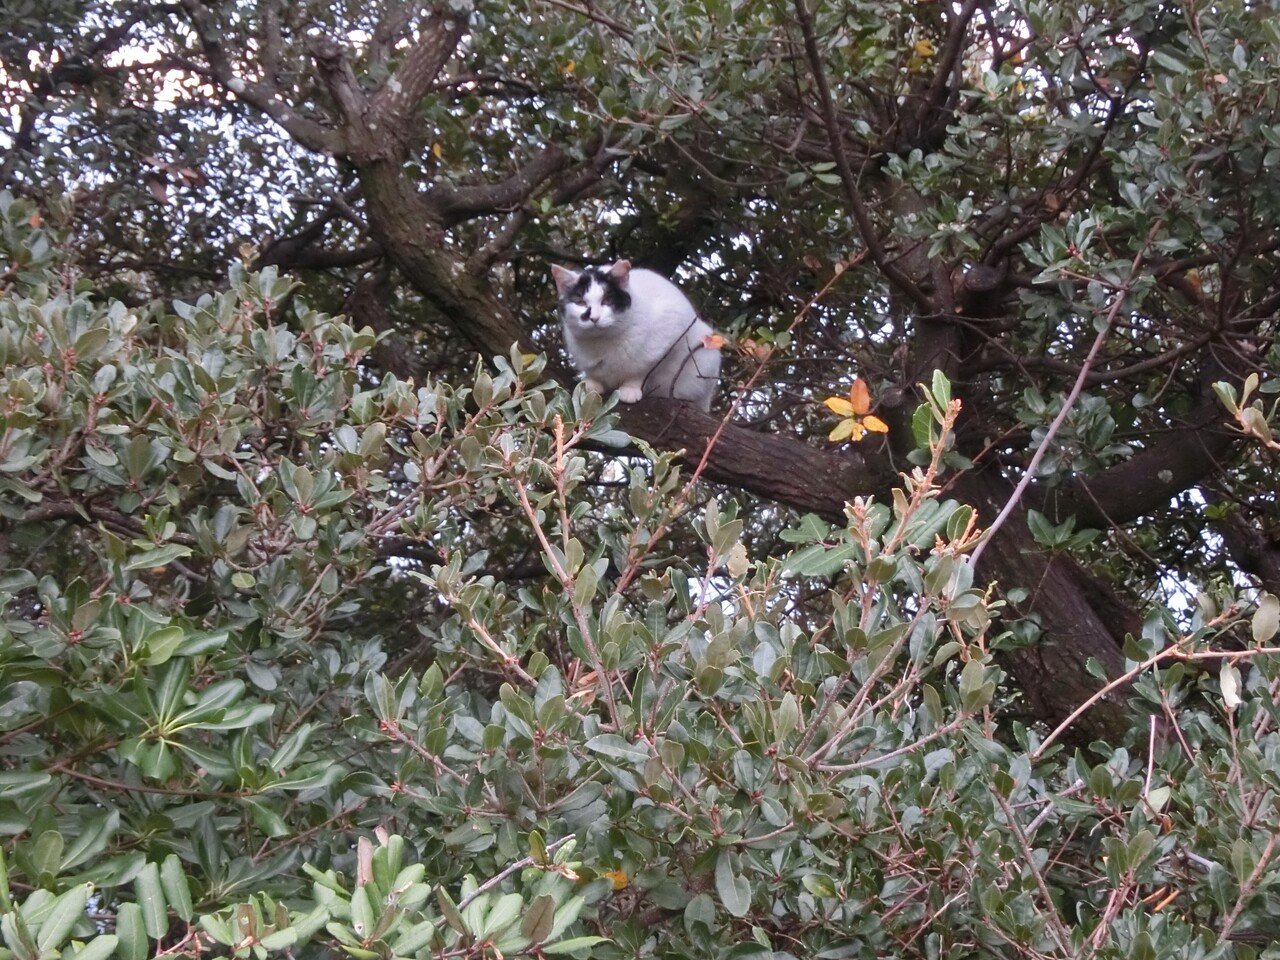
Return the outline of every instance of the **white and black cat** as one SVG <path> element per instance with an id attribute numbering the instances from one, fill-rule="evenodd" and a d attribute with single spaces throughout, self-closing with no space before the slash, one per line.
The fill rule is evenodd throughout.
<path id="1" fill-rule="evenodd" d="M 653 271 L 631 268 L 629 261 L 621 260 L 609 267 L 587 267 L 579 272 L 553 265 L 552 271 L 559 297 L 559 309 L 566 344 L 576 366 L 584 373 L 588 388 L 603 394 L 616 389 L 622 403 L 635 403 L 643 396 L 671 397 L 709 410 L 718 382 L 721 362 L 720 349 L 705 344 L 713 329 L 699 318 L 691 302 L 673 283 Z"/>

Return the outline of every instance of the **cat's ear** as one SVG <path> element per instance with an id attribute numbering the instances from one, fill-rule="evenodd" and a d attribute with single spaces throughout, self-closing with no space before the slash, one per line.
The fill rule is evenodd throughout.
<path id="1" fill-rule="evenodd" d="M 559 296 L 564 297 L 578 281 L 580 274 L 569 269 L 556 265 L 552 265 L 551 270 Z"/>
<path id="2" fill-rule="evenodd" d="M 610 277 L 616 280 L 620 286 L 626 286 L 631 268 L 631 264 L 629 260 L 624 259 L 616 262 L 608 271 Z"/>

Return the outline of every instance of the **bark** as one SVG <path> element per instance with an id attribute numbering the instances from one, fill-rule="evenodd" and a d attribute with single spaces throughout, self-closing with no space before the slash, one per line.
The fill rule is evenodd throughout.
<path id="1" fill-rule="evenodd" d="M 696 466 L 706 456 L 703 478 L 742 489 L 800 511 L 816 513 L 833 522 L 843 522 L 845 502 L 859 496 L 883 495 L 897 478 L 883 457 L 823 450 L 791 437 L 758 432 L 731 425 L 723 425 L 720 419 L 677 402 L 651 398 L 623 408 L 620 424 L 628 433 L 664 450 L 684 450 L 684 460 Z"/>
<path id="2" fill-rule="evenodd" d="M 402 381 L 418 377 L 423 373 L 421 366 L 408 347 L 399 336 L 385 301 L 387 294 L 385 276 L 361 278 L 348 294 L 343 309 L 357 326 L 368 325 L 381 336 L 373 351 L 374 362 L 382 369 L 392 373 Z"/>
<path id="3" fill-rule="evenodd" d="M 486 354 L 506 354 L 515 342 L 525 350 L 532 347 L 511 312 L 459 263 L 456 255 L 445 248 L 445 234 L 434 209 L 392 162 L 379 160 L 358 166 L 359 178 L 368 208 L 369 223 L 373 237 L 418 292 L 428 299 L 468 342 Z"/>
<path id="4" fill-rule="evenodd" d="M 1220 535 L 1231 557 L 1244 573 L 1256 578 L 1261 587 L 1274 595 L 1280 596 L 1280 540 L 1254 521 L 1233 510 L 1213 525 Z"/>
<path id="5" fill-rule="evenodd" d="M 1194 486 L 1218 470 L 1222 460 L 1239 439 L 1226 426 L 1226 413 L 1220 401 L 1207 388 L 1199 405 L 1161 439 L 1119 464 L 1094 476 L 1079 479 L 1071 490 L 1061 496 L 1038 494 L 1044 512 L 1059 519 L 1074 515 L 1081 527 L 1104 527 L 1126 523 L 1167 504 L 1176 495 Z"/>
<path id="6" fill-rule="evenodd" d="M 1120 675 L 1125 667 L 1120 645 L 1126 632 L 1140 632 L 1142 619 L 1106 585 L 1065 554 L 1049 554 L 1035 542 L 1027 528 L 1025 509 L 1019 509 L 1004 525 L 983 554 L 977 572 L 978 582 L 994 581 L 1005 598 L 1014 586 L 1029 591 L 1026 599 L 1009 607 L 1015 615 L 1035 617 L 1045 634 L 1034 646 L 1008 652 L 1002 660 L 1026 697 L 1030 714 L 1039 718 L 1064 718 L 1102 685 L 1086 668 L 1090 660 L 1096 660 L 1110 676 Z M 951 489 L 957 498 L 978 508 L 980 520 L 988 522 L 1000 511 L 1012 491 L 1012 486 L 987 472 L 964 474 Z M 1099 703 L 1083 717 L 1076 731 L 1079 739 L 1113 739 L 1125 731 L 1126 717 L 1121 699 L 1111 698 Z"/>

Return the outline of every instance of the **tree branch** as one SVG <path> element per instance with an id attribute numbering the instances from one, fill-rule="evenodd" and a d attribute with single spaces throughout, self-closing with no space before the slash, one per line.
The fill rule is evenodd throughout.
<path id="1" fill-rule="evenodd" d="M 465 21 L 433 10 L 421 28 L 416 43 L 408 50 L 396 71 L 373 97 L 370 104 L 378 123 L 391 125 L 393 132 L 403 127 L 456 49 L 465 29 Z"/>
<path id="2" fill-rule="evenodd" d="M 1176 495 L 1196 485 L 1219 469 L 1221 459 L 1239 438 L 1225 426 L 1226 416 L 1221 404 L 1211 391 L 1206 391 L 1197 407 L 1160 440 L 1123 462 L 1092 476 L 1079 478 L 1068 492 L 1057 496 L 1042 491 L 1036 498 L 1049 516 L 1061 518 L 1074 515 L 1082 527 L 1101 527 L 1126 523 L 1167 504 Z"/>
<path id="3" fill-rule="evenodd" d="M 341 152 L 342 138 L 334 131 L 299 114 L 280 97 L 278 92 L 268 84 L 249 80 L 237 75 L 220 42 L 221 27 L 213 21 L 201 0 L 181 0 L 182 6 L 190 19 L 208 63 L 208 71 L 200 71 L 223 87 L 273 120 L 301 145 L 316 152 L 331 154 Z"/>
<path id="4" fill-rule="evenodd" d="M 880 271 L 925 314 L 933 314 L 937 307 L 914 280 L 889 259 L 881 242 L 861 194 L 844 148 L 844 136 L 837 114 L 834 100 L 826 78 L 822 57 L 817 44 L 812 18 L 806 6 L 806 0 L 794 0 L 794 8 L 801 28 L 810 71 L 818 91 L 823 120 L 847 205 L 870 257 Z"/>
<path id="5" fill-rule="evenodd" d="M 1225 515 L 1214 523 L 1214 528 L 1221 536 L 1232 559 L 1245 573 L 1257 578 L 1262 588 L 1275 595 L 1280 595 L 1280 539 L 1268 535 L 1267 531 L 1254 523 L 1240 512 L 1239 505 L 1229 503 Z"/>
<path id="6" fill-rule="evenodd" d="M 844 503 L 858 496 L 884 495 L 897 480 L 897 474 L 883 456 L 853 452 L 843 453 L 820 449 L 795 438 L 758 432 L 730 424 L 724 427 L 702 474 L 708 480 L 728 484 L 800 511 L 813 512 L 833 522 L 844 523 Z M 649 398 L 622 408 L 620 424 L 627 432 L 661 449 L 683 449 L 685 462 L 699 463 L 721 423 L 720 419 L 671 400 Z"/>
<path id="7" fill-rule="evenodd" d="M 543 183 L 567 165 L 568 157 L 557 145 L 542 146 L 517 172 L 497 183 L 460 186 L 438 183 L 425 193 L 424 199 L 435 208 L 442 224 L 447 228 L 477 216 L 509 211 L 521 204 Z"/>

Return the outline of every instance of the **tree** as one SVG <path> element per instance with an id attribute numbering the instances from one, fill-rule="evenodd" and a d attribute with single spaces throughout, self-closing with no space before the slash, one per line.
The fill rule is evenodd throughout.
<path id="1" fill-rule="evenodd" d="M 708 4 L 699 12 L 656 3 L 640 23 L 624 9 L 547 2 L 470 10 L 395 3 L 354 8 L 190 3 L 175 8 L 67 3 L 10 39 L 6 61 L 18 124 L 5 168 L 13 184 L 82 183 L 76 215 L 87 269 L 116 277 L 127 266 L 145 290 L 180 291 L 219 273 L 222 253 L 249 236 L 259 263 L 322 272 L 334 306 L 401 338 L 383 347 L 383 365 L 400 373 L 465 367 L 469 348 L 504 357 L 512 344 L 556 350 L 546 275 L 548 261 L 626 255 L 683 274 L 742 352 L 724 391 L 741 415 L 734 424 L 641 408 L 623 421 L 633 434 L 698 458 L 714 436 L 706 478 L 838 521 L 849 493 L 885 494 L 915 441 L 907 423 L 917 383 L 941 368 L 968 403 L 958 453 L 972 461 L 953 488 L 988 520 L 1012 500 L 1015 510 L 983 555 L 984 570 L 1042 636 L 1008 658 L 1034 716 L 1063 717 L 1088 694 L 1090 659 L 1116 675 L 1121 641 L 1141 620 L 1130 599 L 1171 579 L 1203 583 L 1236 568 L 1276 590 L 1275 514 L 1250 446 L 1239 443 L 1210 387 L 1274 362 L 1274 211 L 1268 186 L 1275 128 L 1269 54 L 1274 26 L 1260 10 L 1117 4 L 1073 11 L 1054 4 L 864 4 L 856 10 L 763 3 Z M 890 438 L 846 452 L 790 443 L 822 427 L 821 401 L 856 373 L 875 386 Z M 1025 521 L 1032 508 L 1053 523 L 1104 531 L 1103 550 L 1125 563 L 1035 543 Z M 841 480 L 799 491 L 788 467 L 800 455 L 810 476 Z M 1107 731 L 1120 714 L 1100 708 L 1086 722 Z M 1012 489 L 1042 448 L 1029 486 L 1015 498 Z"/>
<path id="2" fill-rule="evenodd" d="M 21 202 L 5 197 L 7 410 L 3 481 L 9 602 L 4 672 L 16 882 L 33 891 L 4 938 L 21 957 L 85 935 L 86 881 L 113 892 L 107 906 L 126 957 L 172 941 L 168 920 L 192 920 L 191 881 L 209 938 L 244 948 L 285 949 L 333 922 L 332 942 L 365 951 L 395 923 L 404 948 L 540 950 L 589 911 L 592 931 L 623 946 L 680 906 L 684 926 L 652 949 L 683 956 L 759 929 L 762 943 L 898 944 L 934 929 L 950 949 L 1077 952 L 1083 939 L 1128 953 L 1264 931 L 1273 843 L 1258 820 L 1265 779 L 1242 758 L 1266 755 L 1275 595 L 1280 589 L 1271 425 L 1275 339 L 1276 26 L 1260 7 L 947 3 L 792 6 L 754 2 L 609 7 L 561 0 L 478 7 L 184 2 L 13 4 L 1 50 L 11 130 L 0 173 Z M 719 416 L 651 402 L 616 410 L 569 386 L 550 313 L 549 263 L 622 256 L 678 274 L 733 345 Z M 350 862 L 353 832 L 413 809 L 449 829 L 404 822 L 404 841 L 448 902 L 391 909 L 400 840 L 359 848 L 353 884 L 323 872 Z M 834 446 L 829 407 L 855 376 L 871 389 L 888 437 Z M 979 888 L 1011 891 L 943 923 L 953 870 L 972 859 Z M 1249 837 L 1186 837 L 1210 797 L 1234 810 Z M 1178 920 L 1154 925 L 1132 904 L 1166 884 L 1192 891 Z M 935 806 L 943 796 L 1020 855 L 993 853 Z M 1107 868 L 1071 837 L 1107 825 Z M 1064 738 L 1097 745 L 1104 766 L 1056 753 Z M 861 830 L 907 836 L 905 848 L 852 843 Z M 920 858 L 915 840 L 952 831 L 958 844 Z M 320 866 L 305 911 L 295 856 Z M 591 837 L 585 854 L 541 837 L 549 829 Z M 1050 800 L 1061 835 L 1035 845 Z M 465 884 L 449 855 L 466 854 L 478 879 Z M 201 824 L 194 842 L 164 837 Z"/>

